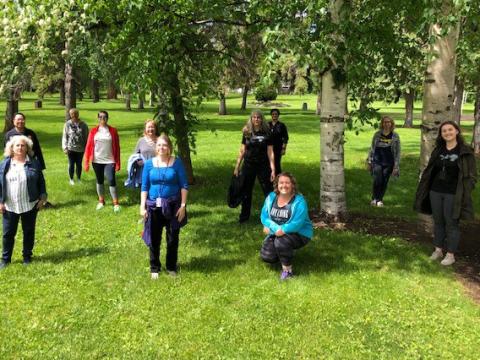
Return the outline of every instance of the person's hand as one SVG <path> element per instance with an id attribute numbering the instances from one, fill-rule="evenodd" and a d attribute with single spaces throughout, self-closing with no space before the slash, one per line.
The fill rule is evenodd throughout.
<path id="1" fill-rule="evenodd" d="M 186 211 L 184 206 L 181 206 L 177 212 L 176 215 L 178 222 L 180 222 L 184 219 Z"/>
<path id="2" fill-rule="evenodd" d="M 144 161 L 141 159 L 137 160 L 138 167 L 139 166 L 143 166 L 144 165 Z"/>
<path id="3" fill-rule="evenodd" d="M 140 210 L 140 215 L 146 220 L 148 216 L 148 211 L 143 207 L 141 207 Z"/>
<path id="4" fill-rule="evenodd" d="M 370 173 L 372 170 L 372 164 L 371 163 L 367 163 L 366 166 L 367 169 Z"/>
<path id="5" fill-rule="evenodd" d="M 267 227 L 263 227 L 263 233 L 267 235 L 270 233 L 270 229 Z"/>
<path id="6" fill-rule="evenodd" d="M 5 211 L 5 207 L 4 203 L 0 203 L 0 213 L 2 213 L 2 215 Z"/>
<path id="7" fill-rule="evenodd" d="M 38 201 L 36 207 L 39 211 L 41 209 L 46 205 L 47 201 L 42 199 Z"/>
<path id="8" fill-rule="evenodd" d="M 238 167 L 235 167 L 234 170 L 233 174 L 234 174 L 237 178 L 239 174 L 239 170 Z"/>
<path id="9" fill-rule="evenodd" d="M 286 149 L 284 148 L 282 148 L 281 154 L 284 155 L 286 154 Z"/>
<path id="10" fill-rule="evenodd" d="M 394 168 L 392 172 L 392 174 L 394 177 L 398 177 L 399 175 L 399 170 L 398 168 Z"/>
<path id="11" fill-rule="evenodd" d="M 66 149 L 63 150 L 65 154 L 68 154 L 68 150 Z"/>
<path id="12" fill-rule="evenodd" d="M 281 228 L 279 229 L 275 232 L 276 237 L 277 236 L 281 236 L 285 235 L 285 233 Z"/>
<path id="13" fill-rule="evenodd" d="M 275 179 L 275 171 L 271 171 L 270 181 L 273 182 Z"/>

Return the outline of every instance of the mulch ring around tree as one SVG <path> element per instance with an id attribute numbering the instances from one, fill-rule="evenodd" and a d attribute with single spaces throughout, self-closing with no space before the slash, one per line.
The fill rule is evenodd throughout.
<path id="1" fill-rule="evenodd" d="M 432 234 L 429 230 L 429 226 L 419 220 L 413 221 L 376 216 L 369 214 L 351 213 L 344 222 L 325 222 L 324 217 L 320 216 L 316 213 L 312 212 L 310 215 L 313 223 L 316 228 L 327 228 L 335 230 L 366 233 L 372 235 L 391 237 L 393 236 L 401 238 L 409 242 L 416 242 L 432 244 Z M 461 238 L 458 252 L 456 255 L 456 262 L 453 266 L 457 278 L 464 286 L 467 292 L 476 302 L 480 304 L 480 223 L 476 222 L 461 222 Z"/>

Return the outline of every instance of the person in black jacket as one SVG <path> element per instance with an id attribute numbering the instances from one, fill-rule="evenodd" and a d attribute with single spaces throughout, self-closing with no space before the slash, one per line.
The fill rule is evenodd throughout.
<path id="1" fill-rule="evenodd" d="M 281 159 L 284 154 L 285 156 L 288 140 L 289 140 L 287 128 L 285 124 L 279 121 L 280 113 L 279 109 L 271 109 L 270 114 L 272 119 L 269 123 L 270 133 L 273 145 L 274 156 L 276 173 L 278 174 L 282 172 L 281 167 Z"/>
<path id="2" fill-rule="evenodd" d="M 422 174 L 416 193 L 415 209 L 422 213 L 433 215 L 434 225 L 434 238 L 433 242 L 435 249 L 431 256 L 431 260 L 437 260 L 443 257 L 443 250 L 447 252 L 440 264 L 447 266 L 455 262 L 454 254 L 457 250 L 460 237 L 459 226 L 459 219 L 474 219 L 474 214 L 471 194 L 475 184 L 477 175 L 475 158 L 472 149 L 464 141 L 459 127 L 454 121 L 445 121 L 440 126 L 435 148 L 432 152 L 429 162 Z"/>
<path id="3" fill-rule="evenodd" d="M 262 188 L 265 198 L 273 189 L 272 183 L 275 177 L 276 170 L 275 168 L 273 146 L 268 125 L 264 120 L 263 115 L 260 111 L 254 110 L 243 130 L 242 142 L 234 171 L 235 176 L 240 175 L 240 166 L 243 160 L 242 174 L 244 178 L 243 188 L 244 192 L 239 220 L 241 224 L 249 219 L 251 210 L 252 194 L 255 178 L 257 177 Z"/>
<path id="4" fill-rule="evenodd" d="M 26 122 L 26 118 L 24 114 L 19 112 L 20 113 L 15 114 L 13 121 L 14 128 L 5 133 L 5 142 L 4 147 L 10 139 L 14 136 L 20 135 L 24 135 L 31 139 L 33 143 L 33 147 L 32 149 L 34 154 L 34 158 L 39 162 L 42 170 L 46 169 L 45 163 L 40 145 L 37 136 L 33 130 L 26 128 L 25 124 Z"/>

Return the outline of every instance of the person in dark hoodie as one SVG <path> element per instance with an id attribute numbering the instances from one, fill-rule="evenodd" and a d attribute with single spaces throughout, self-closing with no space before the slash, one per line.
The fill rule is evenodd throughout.
<path id="1" fill-rule="evenodd" d="M 435 147 L 431 155 L 427 166 L 424 170 L 417 188 L 415 204 L 414 208 L 419 212 L 427 214 L 432 214 L 434 222 L 434 238 L 433 243 L 435 249 L 430 258 L 436 260 L 443 258 L 441 264 L 445 266 L 452 265 L 455 261 L 455 256 L 460 238 L 459 219 L 474 219 L 474 214 L 471 194 L 475 184 L 477 175 L 476 164 L 473 151 L 464 141 L 459 127 L 454 121 L 445 121 L 440 125 Z"/>

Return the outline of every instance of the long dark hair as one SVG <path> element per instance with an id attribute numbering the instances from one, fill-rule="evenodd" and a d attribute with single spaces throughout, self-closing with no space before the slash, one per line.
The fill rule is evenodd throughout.
<path id="1" fill-rule="evenodd" d="M 438 148 L 445 147 L 446 143 L 442 136 L 442 130 L 443 126 L 448 125 L 450 125 L 454 127 L 458 132 L 456 138 L 458 144 L 462 146 L 466 144 L 465 143 L 463 136 L 461 134 L 461 130 L 457 123 L 453 121 L 449 120 L 443 122 L 440 126 L 438 130 L 438 134 L 436 140 L 436 147 Z"/>

